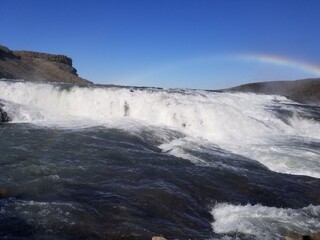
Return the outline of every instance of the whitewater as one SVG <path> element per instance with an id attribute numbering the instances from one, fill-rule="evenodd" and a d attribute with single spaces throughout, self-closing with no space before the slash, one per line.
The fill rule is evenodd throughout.
<path id="1" fill-rule="evenodd" d="M 1 230 L 10 216 L 18 217 L 27 226 L 32 226 L 29 237 L 58 237 L 68 239 L 77 232 L 79 238 L 115 239 L 122 235 L 134 239 L 146 239 L 155 234 L 162 234 L 168 238 L 215 239 L 282 239 L 287 233 L 312 234 L 320 230 L 320 107 L 296 103 L 282 96 L 183 89 L 166 89 L 110 86 L 81 86 L 1 80 L 0 85 L 0 99 L 4 110 L 12 117 L 12 122 L 0 126 L 1 146 L 1 171 L 5 173 L 1 178 L 0 182 L 10 194 L 1 200 Z M 7 231 L 5 236 L 19 237 L 25 229 Z M 77 231 L 85 225 L 84 231 Z M 85 221 L 80 220 L 85 215 Z"/>

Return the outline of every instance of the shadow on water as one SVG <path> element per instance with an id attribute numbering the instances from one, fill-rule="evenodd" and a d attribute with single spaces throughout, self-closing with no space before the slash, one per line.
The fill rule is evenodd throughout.
<path id="1" fill-rule="evenodd" d="M 254 161 L 236 155 L 228 154 L 196 152 L 192 153 L 209 162 L 215 161 L 217 167 L 198 166 L 186 160 L 163 153 L 146 137 L 115 129 L 95 128 L 72 130 L 38 128 L 28 125 L 14 124 L 1 127 L 0 150 L 2 154 L 0 162 L 0 178 L 1 186 L 8 189 L 9 194 L 1 200 L 1 208 L 0 229 L 2 236 L 10 236 L 13 240 L 22 237 L 28 239 L 53 238 L 66 239 L 149 239 L 155 235 L 163 235 L 170 239 L 206 239 L 214 236 L 211 225 L 213 219 L 210 213 L 211 208 L 215 203 L 226 202 L 233 204 L 259 203 L 266 206 L 300 208 L 310 204 L 320 205 L 319 179 L 275 173 Z"/>
<path id="2" fill-rule="evenodd" d="M 316 122 L 320 122 L 320 107 L 315 105 L 309 105 L 290 103 L 286 103 L 288 104 L 285 104 L 269 106 L 269 110 L 273 111 L 278 118 L 284 122 L 289 125 L 289 120 L 295 116 L 304 119 L 312 120 Z"/>

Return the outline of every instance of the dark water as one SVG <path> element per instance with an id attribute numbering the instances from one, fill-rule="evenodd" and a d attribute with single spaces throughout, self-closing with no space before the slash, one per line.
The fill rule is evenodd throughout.
<path id="1" fill-rule="evenodd" d="M 90 86 L 90 87 L 16 81 L 0 81 L 0 105 L 13 122 L 0 125 L 0 239 L 148 239 L 161 235 L 169 239 L 271 240 L 284 238 L 289 233 L 308 234 L 320 231 L 320 107 L 298 104 L 279 96 L 215 92 L 176 89 L 170 90 L 149 88 Z"/>
<path id="2" fill-rule="evenodd" d="M 214 220 L 210 212 L 215 203 L 226 202 L 230 204 L 258 204 L 281 208 L 302 208 L 311 204 L 320 206 L 320 179 L 304 176 L 297 176 L 272 172 L 258 162 L 228 152 L 222 149 L 201 147 L 198 151 L 190 150 L 189 154 L 199 157 L 212 165 L 203 166 L 162 152 L 158 147 L 157 133 L 148 130 L 137 133 L 104 127 L 95 127 L 75 129 L 65 129 L 54 127 L 37 127 L 30 124 L 15 123 L 0 125 L 0 195 L 0 237 L 8 239 L 149 239 L 156 235 L 162 235 L 169 239 L 210 239 L 225 236 L 214 233 L 211 225 Z M 229 237 L 237 236 L 244 239 L 250 239 L 255 237 L 238 233 L 228 233 Z M 179 133 L 171 131 L 172 137 L 178 137 Z"/>

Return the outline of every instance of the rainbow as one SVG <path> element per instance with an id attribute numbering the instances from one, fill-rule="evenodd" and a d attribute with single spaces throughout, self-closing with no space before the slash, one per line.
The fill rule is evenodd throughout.
<path id="1" fill-rule="evenodd" d="M 247 53 L 226 53 L 228 54 L 205 56 L 199 56 L 175 61 L 171 62 L 166 62 L 161 65 L 155 66 L 152 68 L 130 75 L 118 80 L 118 84 L 135 85 L 139 85 L 141 80 L 146 79 L 151 79 L 156 75 L 173 70 L 180 68 L 192 66 L 193 64 L 210 63 L 216 63 L 222 61 L 230 62 L 231 61 L 248 61 L 257 63 L 257 62 L 273 64 L 275 65 L 288 67 L 308 74 L 307 77 L 320 77 L 320 66 L 319 66 L 305 62 L 293 60 L 285 57 L 276 56 L 272 55 L 261 54 Z M 127 82 L 130 81 L 130 83 Z"/>
<path id="2" fill-rule="evenodd" d="M 235 57 L 243 60 L 259 62 L 266 63 L 268 63 L 290 67 L 315 75 L 320 76 L 320 66 L 314 65 L 306 62 L 302 62 L 293 60 L 283 57 L 261 54 L 239 54 L 241 55 L 236 55 Z"/>

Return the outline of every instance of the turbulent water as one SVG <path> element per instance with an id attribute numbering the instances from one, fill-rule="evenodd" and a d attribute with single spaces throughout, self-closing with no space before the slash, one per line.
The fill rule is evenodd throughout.
<path id="1" fill-rule="evenodd" d="M 13 122 L 0 125 L 0 237 L 10 239 L 147 239 L 159 234 L 169 239 L 282 239 L 288 233 L 310 234 L 320 230 L 320 107 L 298 104 L 280 96 L 217 92 L 194 90 L 91 86 L 87 87 L 6 81 L 0 81 L 0 100 Z"/>

